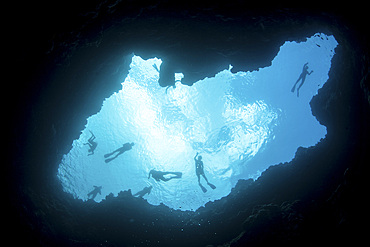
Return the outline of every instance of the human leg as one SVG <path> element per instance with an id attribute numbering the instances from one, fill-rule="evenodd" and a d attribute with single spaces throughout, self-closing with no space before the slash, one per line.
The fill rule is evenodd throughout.
<path id="1" fill-rule="evenodd" d="M 302 79 L 302 75 L 300 75 L 300 76 L 295 83 L 291 90 L 291 92 L 294 92 L 295 90 L 295 88 L 299 81 Z"/>
<path id="2" fill-rule="evenodd" d="M 115 151 L 112 152 L 104 155 L 105 159 L 106 158 L 114 154 Z"/>
<path id="3" fill-rule="evenodd" d="M 166 178 L 163 176 L 159 178 L 161 179 L 160 180 L 164 181 L 165 182 L 166 182 L 172 179 L 174 177 Z"/>
<path id="4" fill-rule="evenodd" d="M 198 178 L 198 184 L 203 192 L 206 193 L 207 191 L 207 190 L 200 182 L 200 175 L 204 175 L 204 172 L 203 174 L 198 170 L 197 169 L 196 174 Z"/>
<path id="5" fill-rule="evenodd" d="M 200 174 L 196 173 L 198 174 L 196 174 L 198 178 L 198 184 L 200 184 Z"/>
<path id="6" fill-rule="evenodd" d="M 120 153 L 121 152 L 120 149 L 118 149 L 110 153 L 104 155 L 105 159 L 106 158 L 113 155 L 114 154 L 118 152 L 118 154 L 114 157 L 116 158 Z"/>
<path id="7" fill-rule="evenodd" d="M 200 175 L 202 175 L 203 176 L 207 183 L 209 183 L 208 179 L 207 178 L 204 173 Z"/>
<path id="8" fill-rule="evenodd" d="M 182 172 L 171 172 L 168 174 L 171 174 L 175 176 L 173 177 L 171 178 L 181 178 L 182 176 Z"/>
<path id="9" fill-rule="evenodd" d="M 297 97 L 299 97 L 299 90 L 303 85 L 305 80 L 305 76 L 304 78 L 303 76 L 302 81 L 298 88 L 297 89 Z"/>
<path id="10" fill-rule="evenodd" d="M 216 189 L 216 186 L 210 183 L 206 177 L 204 173 L 202 175 L 206 181 L 209 186 L 213 189 Z"/>
<path id="11" fill-rule="evenodd" d="M 117 158 L 117 157 L 125 152 L 126 151 L 118 150 L 114 152 L 118 153 L 113 157 L 113 159 Z"/>

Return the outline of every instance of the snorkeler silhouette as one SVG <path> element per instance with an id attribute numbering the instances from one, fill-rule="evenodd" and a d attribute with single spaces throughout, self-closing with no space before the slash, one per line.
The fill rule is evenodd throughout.
<path id="1" fill-rule="evenodd" d="M 307 73 L 309 75 L 314 72 L 313 71 L 312 69 L 311 72 L 308 72 L 308 63 L 309 62 L 305 63 L 303 67 L 302 72 L 299 77 L 298 79 L 291 90 L 291 92 L 294 92 L 295 90 L 295 88 L 297 84 L 301 79 L 302 81 L 298 88 L 297 89 L 297 97 L 299 97 L 299 89 L 301 88 L 305 81 Z"/>
<path id="2" fill-rule="evenodd" d="M 167 86 L 165 91 L 167 95 L 167 92 L 170 87 L 173 87 L 173 89 L 176 89 L 176 85 L 174 84 L 172 85 Z"/>
<path id="3" fill-rule="evenodd" d="M 99 193 L 101 196 L 101 192 L 102 186 L 94 186 L 94 190 L 87 194 L 89 200 L 90 199 L 94 199 L 97 195 Z M 90 197 L 91 195 L 91 198 Z"/>
<path id="4" fill-rule="evenodd" d="M 180 178 L 182 177 L 182 173 L 180 172 L 165 172 L 157 171 L 153 169 L 149 173 L 148 179 L 149 179 L 151 175 L 155 180 L 159 182 L 161 180 L 165 182 L 166 182 L 172 179 L 176 178 Z M 176 176 L 167 177 L 163 177 L 166 175 L 170 175 L 168 174 L 174 175 Z"/>
<path id="5" fill-rule="evenodd" d="M 90 132 L 92 136 L 88 139 L 88 143 L 84 143 L 84 145 L 89 145 L 90 149 L 87 151 L 89 152 L 88 156 L 91 155 L 95 154 L 94 153 L 94 149 L 95 150 L 97 146 L 97 142 L 94 141 L 96 137 L 94 135 L 91 130 Z"/>
<path id="6" fill-rule="evenodd" d="M 148 194 L 149 195 L 153 187 L 151 186 L 147 187 L 146 187 L 142 190 L 133 195 L 133 196 L 137 196 L 142 198 L 145 194 Z"/>
<path id="7" fill-rule="evenodd" d="M 159 73 L 160 73 L 160 71 L 157 65 L 155 64 L 152 65 L 155 70 Z"/>
<path id="8" fill-rule="evenodd" d="M 213 189 L 216 189 L 216 186 L 210 183 L 209 182 L 205 175 L 204 170 L 203 162 L 202 160 L 202 156 L 200 155 L 198 156 L 198 151 L 195 157 L 194 157 L 196 172 L 196 174 L 198 178 L 198 183 L 204 193 L 208 191 L 207 190 L 200 182 L 200 175 L 202 175 L 206 181 L 209 186 Z M 196 158 L 198 157 L 198 159 Z"/>
<path id="9" fill-rule="evenodd" d="M 132 143 L 127 143 L 123 144 L 123 146 L 110 153 L 104 155 L 105 158 L 109 158 L 104 161 L 107 163 L 113 160 L 119 156 L 120 155 L 127 151 L 132 149 L 132 145 L 133 147 L 134 145 L 133 141 Z M 114 157 L 110 158 L 107 157 L 114 155 L 112 154 L 117 153 Z"/>

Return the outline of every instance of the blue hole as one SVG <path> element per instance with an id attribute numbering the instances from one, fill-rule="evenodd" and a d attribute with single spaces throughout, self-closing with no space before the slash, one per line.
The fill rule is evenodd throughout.
<path id="1" fill-rule="evenodd" d="M 122 85 L 122 89 L 105 100 L 100 111 L 94 115 L 89 117 L 85 128 L 78 139 L 74 141 L 70 152 L 63 156 L 57 174 L 65 191 L 82 200 L 92 199 L 99 202 L 112 192 L 115 196 L 122 191 L 131 189 L 133 195 L 142 197 L 154 205 L 164 204 L 175 209 L 194 211 L 208 202 L 220 199 L 228 195 L 239 179 L 258 178 L 263 171 L 272 165 L 292 160 L 298 147 L 306 147 L 313 146 L 326 135 L 326 127 L 319 124 L 311 112 L 309 102 L 327 80 L 335 47 L 337 43 L 333 36 L 322 34 L 316 34 L 303 43 L 287 42 L 282 47 L 270 67 L 262 68 L 258 71 L 231 73 L 232 65 L 214 76 L 197 82 L 191 87 L 180 84 L 184 74 L 176 73 L 176 87 L 162 88 L 158 83 L 161 60 L 157 58 L 144 60 L 138 56 L 133 56 L 129 73 Z M 195 166 L 203 163 L 203 170 Z"/>

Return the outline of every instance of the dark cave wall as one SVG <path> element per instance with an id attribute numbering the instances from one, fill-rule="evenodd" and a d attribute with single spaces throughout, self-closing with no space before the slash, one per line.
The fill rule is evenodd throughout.
<path id="1" fill-rule="evenodd" d="M 23 87 L 18 96 L 13 132 L 15 137 L 10 184 L 14 189 L 10 196 L 16 221 L 26 236 L 34 242 L 47 246 L 126 245 L 205 245 L 210 244 L 253 245 L 263 243 L 289 243 L 293 245 L 305 241 L 336 239 L 338 243 L 354 236 L 349 230 L 357 223 L 358 209 L 361 208 L 365 164 L 369 163 L 366 153 L 368 145 L 369 96 L 364 94 L 368 88 L 368 52 L 365 38 L 360 35 L 352 22 L 337 13 L 314 10 L 253 10 L 240 6 L 224 8 L 220 6 L 178 8 L 156 4 L 145 7 L 107 1 L 100 4 L 70 10 L 70 20 L 64 25 L 61 20 L 51 31 L 42 34 L 42 44 L 30 40 L 34 47 L 18 60 L 18 65 L 31 64 L 19 78 Z M 333 59 L 329 80 L 311 103 L 313 113 L 328 130 L 327 138 L 316 146 L 308 149 L 298 149 L 296 158 L 291 162 L 271 167 L 256 181 L 241 181 L 227 198 L 206 205 L 195 213 L 173 211 L 164 206 L 154 207 L 124 191 L 117 197 L 111 197 L 99 204 L 93 202 L 85 203 L 63 193 L 55 175 L 61 156 L 68 152 L 73 140 L 78 137 L 87 117 L 99 111 L 102 101 L 120 88 L 120 83 L 126 75 L 130 61 L 127 59 L 132 52 L 145 58 L 157 56 L 167 62 L 167 72 L 183 71 L 188 85 L 202 78 L 213 75 L 230 64 L 234 66 L 233 70 L 253 70 L 269 65 L 283 43 L 288 40 L 301 41 L 317 32 L 334 35 L 339 44 Z M 31 32 L 42 33 L 38 28 Z M 172 83 L 163 81 L 162 86 Z M 136 208 L 144 208 L 139 213 Z"/>

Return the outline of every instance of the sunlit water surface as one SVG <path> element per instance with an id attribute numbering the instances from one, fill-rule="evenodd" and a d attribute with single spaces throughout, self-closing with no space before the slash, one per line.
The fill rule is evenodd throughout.
<path id="1" fill-rule="evenodd" d="M 332 58 L 337 43 L 333 36 L 316 34 L 303 43 L 286 42 L 280 49 L 271 66 L 252 72 L 230 73 L 231 66 L 212 77 L 197 82 L 191 87 L 176 83 L 176 88 L 161 88 L 158 83 L 161 60 L 157 58 L 145 60 L 133 55 L 129 73 L 122 85 L 122 89 L 105 100 L 100 111 L 89 118 L 86 125 L 79 138 L 75 140 L 69 153 L 64 156 L 60 164 L 57 175 L 65 191 L 80 199 L 87 200 L 90 192 L 97 186 L 102 186 L 101 193 L 93 199 L 99 202 L 112 192 L 115 196 L 121 191 L 131 189 L 133 194 L 152 185 L 151 193 L 143 196 L 150 204 L 157 205 L 162 203 L 174 209 L 195 210 L 209 202 L 220 199 L 228 195 L 239 179 L 256 178 L 270 165 L 291 161 L 299 146 L 307 147 L 315 145 L 326 133 L 326 128 L 318 123 L 312 115 L 309 102 L 327 80 Z M 205 175 L 216 188 L 212 190 L 201 177 L 201 184 L 208 190 L 204 193 L 200 188 L 195 171 L 194 156 L 198 151 L 203 158 Z M 148 179 L 148 172 L 153 169 L 159 171 L 182 172 L 182 177 L 165 182 Z M 306 61 L 313 73 L 307 76 L 299 97 L 291 91 L 293 85 L 298 78 Z M 117 149 L 127 142 L 135 142 L 132 148 L 106 164 L 104 155 Z M 95 136 L 95 140 L 98 144 L 93 155 L 88 155 L 88 145 L 84 145 L 91 136 L 90 130 Z M 176 74 L 177 79 L 181 79 L 182 74 Z"/>

